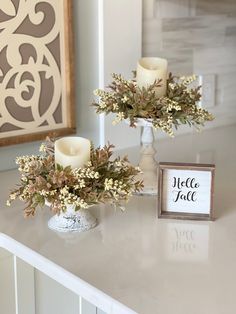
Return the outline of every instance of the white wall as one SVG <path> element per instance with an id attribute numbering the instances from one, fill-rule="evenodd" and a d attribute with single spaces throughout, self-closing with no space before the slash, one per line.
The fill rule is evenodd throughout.
<path id="1" fill-rule="evenodd" d="M 99 86 L 99 75 L 98 68 L 99 70 L 98 39 L 98 4 L 100 0 L 74 0 L 74 17 L 75 37 L 76 61 L 76 86 L 77 98 L 77 133 L 81 136 L 91 139 L 95 145 L 99 145 L 99 118 L 91 104 L 94 98 L 93 91 Z"/>
<path id="2" fill-rule="evenodd" d="M 121 74 L 126 78 L 132 78 L 132 70 L 136 69 L 137 60 L 141 57 L 142 41 L 142 0 L 103 0 L 100 3 L 103 16 L 101 18 L 101 23 L 103 23 L 103 28 L 101 28 L 103 44 L 103 62 L 100 66 L 100 71 L 103 75 L 103 81 L 100 80 L 100 88 L 106 86 L 111 82 L 111 73 L 117 73 Z M 136 146 L 139 142 L 140 129 L 131 128 L 123 122 L 115 126 L 112 125 L 112 121 L 115 116 L 110 116 L 105 117 L 104 130 L 104 138 L 105 142 L 109 141 L 115 145 L 116 149 L 120 149 L 131 146 Z"/>

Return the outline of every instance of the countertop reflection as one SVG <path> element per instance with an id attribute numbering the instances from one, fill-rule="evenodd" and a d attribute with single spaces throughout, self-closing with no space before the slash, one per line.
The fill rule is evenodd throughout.
<path id="1" fill-rule="evenodd" d="M 1 172 L 0 176 L 2 184 L 0 194 L 1 209 L 0 214 L 0 231 L 30 249 L 58 265 L 64 270 L 69 272 L 88 283 L 129 308 L 140 314 L 156 314 L 160 313 L 171 314 L 198 314 L 202 313 L 229 314 L 236 312 L 235 292 L 236 288 L 236 273 L 235 269 L 236 253 L 236 150 L 235 143 L 236 125 L 212 130 L 197 134 L 184 135 L 172 140 L 160 140 L 157 144 L 158 157 L 159 161 L 208 162 L 216 164 L 215 201 L 216 221 L 212 222 L 205 222 L 157 219 L 157 199 L 153 197 L 144 197 L 134 196 L 127 205 L 127 210 L 123 212 L 108 206 L 96 206 L 90 209 L 99 220 L 98 226 L 92 230 L 84 233 L 78 234 L 63 235 L 55 233 L 47 228 L 47 221 L 50 215 L 46 209 L 38 212 L 36 218 L 25 220 L 22 214 L 23 204 L 17 203 L 8 209 L 4 204 L 9 190 L 16 182 L 16 171 Z M 125 151 L 133 161 L 137 161 L 139 148 L 135 147 Z"/>

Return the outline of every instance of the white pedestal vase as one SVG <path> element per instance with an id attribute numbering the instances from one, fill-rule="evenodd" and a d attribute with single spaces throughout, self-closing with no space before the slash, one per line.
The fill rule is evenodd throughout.
<path id="1" fill-rule="evenodd" d="M 68 203 L 67 207 L 67 211 L 63 212 L 58 215 L 57 214 L 50 218 L 48 222 L 48 227 L 53 230 L 60 232 L 83 232 L 95 227 L 97 224 L 97 220 L 96 218 L 92 216 L 88 209 L 81 209 L 77 211 L 75 211 L 75 206 L 73 205 L 69 205 Z"/>
<path id="2" fill-rule="evenodd" d="M 158 182 L 157 175 L 157 169 L 158 165 L 155 159 L 156 151 L 153 145 L 154 141 L 154 136 L 152 122 L 147 119 L 143 119 L 139 118 L 136 125 L 142 127 L 140 145 L 141 145 L 140 156 L 139 166 L 142 172 L 140 176 L 144 183 L 144 187 L 140 194 L 147 195 L 157 195 L 157 186 Z"/>

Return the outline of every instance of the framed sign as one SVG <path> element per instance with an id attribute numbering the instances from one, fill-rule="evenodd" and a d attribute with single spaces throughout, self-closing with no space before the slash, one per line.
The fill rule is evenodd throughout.
<path id="1" fill-rule="evenodd" d="M 74 68 L 72 14 L 72 0 L 2 0 L 0 4 L 0 146 L 42 139 L 51 133 L 57 136 L 75 133 L 74 106 Z"/>
<path id="2" fill-rule="evenodd" d="M 208 164 L 165 163 L 163 162 L 159 164 L 158 204 L 158 217 L 163 218 L 196 219 L 194 220 L 213 220 L 213 199 L 215 166 Z"/>

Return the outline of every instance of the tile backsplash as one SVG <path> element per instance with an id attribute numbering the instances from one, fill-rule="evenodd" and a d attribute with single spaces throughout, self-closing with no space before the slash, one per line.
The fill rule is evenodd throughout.
<path id="1" fill-rule="evenodd" d="M 215 116 L 215 121 L 207 126 L 217 126 L 236 123 L 236 0 L 143 0 L 143 56 L 158 56 L 168 59 L 169 65 L 169 70 L 173 73 L 179 75 L 185 75 L 194 73 L 199 76 L 199 80 L 203 85 L 205 94 L 202 102 L 202 106 L 209 109 Z"/>

